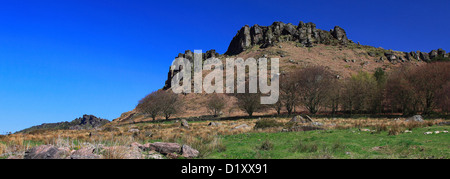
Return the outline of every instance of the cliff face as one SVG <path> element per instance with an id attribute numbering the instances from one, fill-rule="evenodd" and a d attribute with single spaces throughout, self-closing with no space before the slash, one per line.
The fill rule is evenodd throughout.
<path id="1" fill-rule="evenodd" d="M 163 89 L 166 90 L 171 88 L 171 82 L 172 78 L 180 71 L 172 70 L 169 67 L 169 71 L 168 76 Z M 175 59 L 179 58 L 183 58 L 188 59 L 193 65 L 194 57 L 194 52 L 193 52 L 190 50 L 186 50 L 185 53 L 179 53 L 177 57 L 175 57 Z M 206 53 L 202 53 L 202 60 L 204 61 L 207 59 L 216 57 L 219 58 L 220 56 L 220 54 L 218 53 L 213 49 L 211 50 L 206 51 Z"/>
<path id="2" fill-rule="evenodd" d="M 315 44 L 324 44 L 328 45 L 333 44 L 339 44 L 344 45 L 349 42 L 345 30 L 338 26 L 329 31 L 317 29 L 315 23 L 306 23 L 300 22 L 298 26 L 296 26 L 290 23 L 286 24 L 282 22 L 275 22 L 270 26 L 263 26 L 255 25 L 251 27 L 247 26 L 247 25 L 241 28 L 231 42 L 226 54 L 227 55 L 235 55 L 239 54 L 247 49 L 257 45 L 263 48 L 276 45 L 277 43 L 289 41 L 297 42 L 304 47 L 309 47 Z"/>
<path id="3" fill-rule="evenodd" d="M 354 43 L 350 40 L 349 40 L 344 29 L 338 26 L 335 27 L 329 31 L 317 29 L 315 24 L 310 22 L 308 23 L 300 22 L 298 26 L 296 26 L 290 23 L 286 24 L 282 22 L 275 22 L 270 26 L 263 26 L 255 25 L 251 27 L 247 25 L 241 28 L 231 42 L 225 55 L 237 55 L 255 46 L 259 46 L 261 48 L 266 48 L 270 46 L 274 46 L 282 42 L 297 42 L 299 47 L 311 47 L 316 44 L 348 46 Z M 385 58 L 390 61 L 407 61 L 416 60 L 430 62 L 439 58 L 450 58 L 450 53 L 446 53 L 446 51 L 442 49 L 437 49 L 428 53 L 419 51 L 405 52 L 399 56 L 389 52 L 384 53 Z"/>

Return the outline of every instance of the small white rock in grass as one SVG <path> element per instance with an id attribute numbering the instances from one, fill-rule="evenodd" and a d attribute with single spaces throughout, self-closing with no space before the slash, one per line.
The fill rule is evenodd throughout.
<path id="1" fill-rule="evenodd" d="M 448 131 L 443 131 L 443 133 L 448 133 Z"/>
<path id="2" fill-rule="evenodd" d="M 434 134 L 431 132 L 426 132 L 423 134 L 427 135 Z"/>
<path id="3" fill-rule="evenodd" d="M 359 131 L 366 132 L 371 132 L 371 130 L 369 129 L 359 129 Z"/>
<path id="4" fill-rule="evenodd" d="M 436 131 L 433 133 L 438 134 L 440 133 L 440 131 Z"/>
<path id="5" fill-rule="evenodd" d="M 405 133 L 411 133 L 413 132 L 409 130 L 405 130 L 404 134 Z"/>

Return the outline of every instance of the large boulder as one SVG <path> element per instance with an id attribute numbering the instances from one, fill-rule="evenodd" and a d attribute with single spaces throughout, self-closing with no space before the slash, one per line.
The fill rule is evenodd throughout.
<path id="1" fill-rule="evenodd" d="M 101 155 L 98 155 L 95 147 L 89 146 L 91 147 L 84 147 L 80 149 L 73 152 L 72 153 L 70 156 L 71 159 L 100 159 L 101 157 Z"/>
<path id="2" fill-rule="evenodd" d="M 153 150 L 162 154 L 166 155 L 170 153 L 181 153 L 181 147 L 180 145 L 176 143 L 172 143 L 156 142 L 157 143 L 152 143 L 149 145 L 149 149 Z"/>
<path id="3" fill-rule="evenodd" d="M 211 122 L 207 125 L 209 126 L 213 126 L 217 127 L 223 125 L 219 122 Z"/>
<path id="4" fill-rule="evenodd" d="M 141 131 L 138 129 L 129 129 L 128 132 L 133 133 L 138 133 Z"/>
<path id="5" fill-rule="evenodd" d="M 194 149 L 191 147 L 187 145 L 183 145 L 181 149 L 181 153 L 183 157 L 188 158 L 193 158 L 198 156 L 199 155 L 199 151 Z"/>
<path id="6" fill-rule="evenodd" d="M 386 52 L 385 55 L 388 61 L 392 62 L 398 60 L 399 58 L 391 52 Z"/>
<path id="7" fill-rule="evenodd" d="M 436 50 L 432 50 L 429 54 L 430 59 L 436 58 L 438 55 L 438 51 Z"/>
<path id="8" fill-rule="evenodd" d="M 58 148 L 52 145 L 40 145 L 42 146 L 35 147 L 28 150 L 25 153 L 24 159 L 64 159 L 70 155 L 69 149 L 67 148 Z"/>
<path id="9" fill-rule="evenodd" d="M 420 52 L 419 55 L 421 60 L 426 61 L 427 62 L 431 60 L 428 53 L 424 52 Z"/>
<path id="10" fill-rule="evenodd" d="M 237 126 L 233 128 L 233 130 L 240 129 L 250 128 L 247 124 L 243 124 L 238 126 Z"/>
<path id="11" fill-rule="evenodd" d="M 155 151 L 150 151 L 148 155 L 145 157 L 148 159 L 162 159 L 164 158 L 162 154 L 158 153 Z"/>
<path id="12" fill-rule="evenodd" d="M 416 115 L 411 117 L 410 117 L 405 120 L 405 121 L 412 122 L 424 122 L 424 120 L 422 116 L 420 115 Z"/>
<path id="13" fill-rule="evenodd" d="M 446 54 L 446 51 L 441 48 L 440 47 L 437 51 L 438 55 L 440 56 L 444 56 L 445 58 Z"/>
<path id="14" fill-rule="evenodd" d="M 314 122 L 312 118 L 310 116 L 306 115 L 305 116 L 308 122 Z"/>
<path id="15" fill-rule="evenodd" d="M 331 30 L 331 32 L 332 36 L 338 40 L 339 41 L 343 42 L 344 44 L 347 43 L 348 39 L 346 33 L 344 29 L 338 26 L 335 26 L 333 30 Z"/>
<path id="16" fill-rule="evenodd" d="M 446 126 L 450 125 L 450 121 L 444 121 L 446 122 L 441 122 L 437 124 L 440 126 Z"/>
<path id="17" fill-rule="evenodd" d="M 181 126 L 182 128 L 186 128 L 189 129 L 189 125 L 187 121 L 188 120 L 182 119 L 181 122 Z"/>

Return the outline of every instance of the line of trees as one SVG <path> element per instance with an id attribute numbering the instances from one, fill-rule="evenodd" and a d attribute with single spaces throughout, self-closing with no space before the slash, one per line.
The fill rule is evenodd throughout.
<path id="1" fill-rule="evenodd" d="M 334 114 L 341 112 L 351 114 L 366 114 L 401 113 L 408 115 L 420 113 L 429 114 L 436 112 L 448 113 L 450 109 L 450 62 L 435 62 L 420 66 L 404 65 L 388 74 L 383 69 L 379 68 L 373 73 L 364 72 L 362 71 L 346 79 L 340 79 L 329 68 L 321 66 L 306 67 L 281 76 L 280 81 L 280 97 L 278 102 L 270 106 L 260 104 L 261 93 L 249 94 L 234 94 L 237 100 L 237 107 L 251 116 L 256 112 L 272 107 L 279 115 L 284 109 L 290 115 L 295 112 L 296 107 L 303 107 L 313 114 L 320 112 L 330 112 Z M 162 116 L 168 119 L 181 110 L 182 102 L 177 95 L 170 91 L 159 90 L 150 94 L 141 100 L 137 106 L 138 111 L 148 114 L 155 120 L 157 116 Z M 216 117 L 220 115 L 223 109 L 227 107 L 226 94 L 210 94 L 205 104 L 210 114 Z"/>
<path id="2" fill-rule="evenodd" d="M 280 103 L 273 105 L 274 110 L 280 111 L 283 105 L 289 115 L 295 111 L 295 107 L 301 106 L 307 109 L 310 113 L 314 114 L 323 109 L 330 111 L 334 114 L 339 111 L 345 112 L 350 114 L 361 113 L 369 113 L 373 114 L 386 113 L 402 113 L 405 115 L 418 114 L 416 113 L 430 114 L 434 112 L 440 112 L 447 113 L 450 109 L 449 105 L 450 91 L 450 63 L 446 62 L 437 62 L 419 66 L 405 65 L 389 74 L 379 67 L 373 74 L 366 72 L 360 72 L 347 79 L 339 80 L 328 68 L 320 66 L 307 67 L 282 76 L 280 88 L 281 94 Z"/>

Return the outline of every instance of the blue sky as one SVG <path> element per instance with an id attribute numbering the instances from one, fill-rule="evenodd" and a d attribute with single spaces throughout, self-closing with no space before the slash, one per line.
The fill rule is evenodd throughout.
<path id="1" fill-rule="evenodd" d="M 450 52 L 449 0 L 407 1 L 363 1 L 359 0 L 351 1 L 270 1 L 266 0 L 252 1 L 168 1 L 124 0 L 3 0 L 0 3 L 0 133 L 15 131 L 38 124 L 63 121 L 70 121 L 85 114 L 91 114 L 111 120 L 120 116 L 121 113 L 132 110 L 140 99 L 152 91 L 163 87 L 171 61 L 179 53 L 187 49 L 215 49 L 220 53 L 224 53 L 235 34 L 244 25 L 269 25 L 276 21 L 296 24 L 300 21 L 316 23 L 318 28 L 328 30 L 338 25 L 345 29 L 350 39 L 363 44 L 403 51 L 419 50 L 428 52 L 439 47 Z"/>

